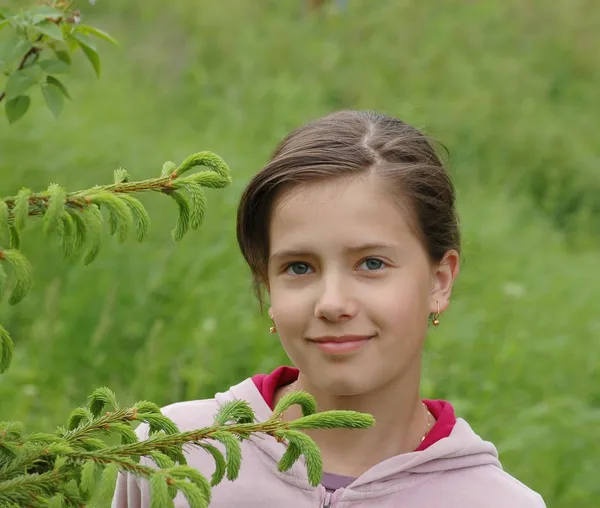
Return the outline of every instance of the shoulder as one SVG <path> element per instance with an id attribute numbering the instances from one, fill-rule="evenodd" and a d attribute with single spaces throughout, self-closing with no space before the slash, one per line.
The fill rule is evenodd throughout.
<path id="1" fill-rule="evenodd" d="M 472 487 L 463 490 L 464 494 L 469 497 L 473 506 L 485 506 L 489 508 L 545 508 L 546 506 L 541 495 L 496 465 L 489 464 L 471 469 L 469 481 Z"/>

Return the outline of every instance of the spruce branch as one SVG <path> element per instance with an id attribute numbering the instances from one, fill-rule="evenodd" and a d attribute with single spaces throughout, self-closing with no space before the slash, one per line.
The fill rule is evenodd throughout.
<path id="1" fill-rule="evenodd" d="M 25 433 L 21 424 L 13 422 L 0 423 L 0 505 L 45 506 L 51 501 L 59 506 L 87 506 L 109 501 L 113 493 L 117 472 L 123 471 L 147 480 L 150 487 L 153 506 L 173 506 L 173 499 L 178 491 L 182 492 L 192 507 L 206 507 L 210 503 L 211 489 L 226 477 L 233 482 L 238 477 L 242 460 L 241 442 L 256 434 L 264 434 L 288 445 L 277 467 L 285 472 L 303 455 L 311 484 L 318 485 L 322 475 L 322 460 L 317 445 L 300 429 L 309 428 L 366 428 L 374 423 L 372 416 L 348 411 L 310 412 L 316 406 L 311 396 L 300 391 L 285 400 L 308 408 L 306 416 L 292 422 L 284 421 L 276 411 L 267 421 L 258 422 L 247 401 L 238 400 L 222 405 L 212 426 L 181 433 L 153 402 L 139 401 L 131 408 L 120 408 L 113 392 L 102 386 L 89 397 L 87 405 L 74 409 L 65 427 L 61 427 L 53 434 Z M 186 464 L 183 449 L 190 446 L 201 448 L 213 457 L 216 468 L 210 480 Z M 131 426 L 135 421 L 148 424 L 148 437 L 140 442 Z M 115 435 L 127 436 L 119 445 L 107 445 L 105 440 Z M 211 441 L 220 443 L 226 452 L 221 452 Z M 152 465 L 142 463 L 143 458 L 149 459 Z"/>
<path id="2" fill-rule="evenodd" d="M 175 241 L 180 242 L 190 229 L 194 230 L 200 227 L 205 213 L 206 201 L 203 187 L 218 189 L 228 186 L 232 182 L 229 168 L 222 158 L 212 152 L 202 151 L 189 156 L 178 166 L 171 162 L 164 163 L 160 177 L 131 182 L 128 172 L 121 168 L 115 171 L 113 184 L 97 185 L 89 189 L 69 193 L 60 185 L 53 183 L 44 191 L 36 193 L 24 187 L 16 195 L 0 199 L 0 300 L 8 285 L 9 272 L 12 276 L 12 289 L 9 301 L 11 305 L 17 304 L 26 296 L 32 285 L 32 270 L 28 261 L 19 251 L 22 235 L 30 220 L 42 219 L 44 233 L 59 237 L 65 257 L 73 257 L 83 252 L 83 263 L 87 265 L 94 261 L 101 249 L 105 226 L 105 210 L 108 217 L 108 232 L 123 242 L 134 229 L 137 241 L 144 241 L 150 226 L 150 217 L 145 207 L 135 195 L 150 192 L 155 192 L 168 195 L 177 203 L 179 213 L 172 236 Z M 0 374 L 6 370 L 12 356 L 12 342 L 6 330 L 0 326 Z M 191 173 L 192 168 L 203 166 L 210 169 Z M 10 248 L 2 248 L 2 243 L 7 241 Z"/>

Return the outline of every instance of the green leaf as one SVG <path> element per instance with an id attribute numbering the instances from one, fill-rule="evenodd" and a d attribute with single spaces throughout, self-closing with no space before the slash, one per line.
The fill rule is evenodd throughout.
<path id="1" fill-rule="evenodd" d="M 29 51 L 33 47 L 30 41 L 22 38 L 15 35 L 7 39 L 2 45 L 2 50 L 0 53 L 0 60 L 4 61 L 8 67 L 16 66 Z"/>
<path id="2" fill-rule="evenodd" d="M 62 110 L 64 103 L 64 99 L 63 94 L 60 88 L 55 86 L 51 84 L 47 84 L 42 86 L 42 93 L 48 107 L 53 114 L 55 118 L 58 118 Z"/>
<path id="3" fill-rule="evenodd" d="M 64 63 L 68 65 L 71 65 L 72 61 L 70 54 L 66 51 L 57 49 L 54 49 L 54 52 L 58 59 L 59 60 Z"/>
<path id="4" fill-rule="evenodd" d="M 5 101 L 5 113 L 10 124 L 13 124 L 21 118 L 28 110 L 30 106 L 30 97 L 22 95 L 10 100 Z"/>
<path id="5" fill-rule="evenodd" d="M 75 30 L 84 34 L 95 36 L 119 47 L 119 43 L 111 36 L 107 33 L 97 28 L 91 26 L 85 25 L 79 25 Z"/>
<path id="6" fill-rule="evenodd" d="M 33 23 L 39 23 L 49 18 L 54 19 L 58 19 L 64 16 L 63 12 L 55 8 L 45 5 L 43 5 L 30 9 L 29 12 L 32 16 Z"/>
<path id="7" fill-rule="evenodd" d="M 173 239 L 177 242 L 181 241 L 189 229 L 191 214 L 191 205 L 189 199 L 183 194 L 176 191 L 168 193 L 178 204 L 179 212 L 175 228 L 172 232 Z"/>
<path id="8" fill-rule="evenodd" d="M 14 284 L 9 302 L 12 306 L 18 303 L 26 296 L 31 287 L 32 279 L 32 273 L 31 266 L 28 261 L 22 253 L 14 248 L 10 250 L 2 251 L 2 256 L 11 266 L 14 278 Z"/>
<path id="9" fill-rule="evenodd" d="M 23 94 L 33 86 L 36 84 L 36 81 L 26 73 L 22 71 L 15 71 L 8 79 L 4 91 L 6 95 L 6 99 L 10 100 Z"/>
<path id="10" fill-rule="evenodd" d="M 7 330 L 0 325 L 0 374 L 5 372 L 8 368 L 11 362 L 13 354 L 14 345 L 12 340 Z"/>
<path id="11" fill-rule="evenodd" d="M 64 74 L 70 72 L 70 65 L 60 60 L 56 59 L 48 59 L 38 62 L 41 69 L 48 74 Z"/>
<path id="12" fill-rule="evenodd" d="M 63 83 L 53 76 L 47 76 L 47 84 L 50 85 L 55 86 L 63 95 L 69 99 L 72 99 L 67 89 Z"/>
<path id="13" fill-rule="evenodd" d="M 82 34 L 74 33 L 73 36 L 77 43 L 84 53 L 90 62 L 95 71 L 97 76 L 100 77 L 101 73 L 101 67 L 100 58 L 94 46 L 89 39 L 83 36 Z"/>
<path id="14" fill-rule="evenodd" d="M 38 23 L 35 27 L 36 30 L 52 39 L 60 41 L 64 40 L 62 31 L 60 27 L 52 21 L 45 20 Z"/>

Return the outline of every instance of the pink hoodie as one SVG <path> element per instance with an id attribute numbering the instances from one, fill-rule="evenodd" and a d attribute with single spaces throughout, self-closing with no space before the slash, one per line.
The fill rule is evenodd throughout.
<path id="1" fill-rule="evenodd" d="M 286 447 L 269 436 L 259 435 L 242 444 L 242 465 L 239 476 L 234 482 L 224 480 L 212 490 L 211 508 L 262 508 L 284 506 L 288 508 L 422 508 L 436 507 L 451 508 L 544 508 L 545 504 L 539 495 L 502 470 L 494 444 L 481 439 L 462 418 L 458 418 L 450 435 L 424 450 L 396 456 L 373 467 L 348 486 L 331 494 L 321 486 L 314 488 L 310 486 L 302 459 L 286 473 L 277 472 L 277 464 Z M 162 408 L 163 413 L 174 421 L 182 432 L 210 426 L 220 405 L 236 399 L 243 399 L 250 403 L 259 421 L 268 420 L 271 410 L 253 381 L 249 378 L 212 399 L 176 403 Z M 146 508 L 150 506 L 148 483 L 131 475 L 120 473 L 111 508 Z M 209 479 L 214 469 L 214 461 L 207 452 L 195 447 L 187 449 L 186 455 L 189 465 L 198 469 Z M 181 508 L 189 506 L 181 493 L 175 499 L 175 506 Z M 136 431 L 140 439 L 146 439 L 148 428 L 144 423 Z M 141 463 L 153 466 L 151 461 L 144 458 Z M 220 443 L 213 443 L 222 450 Z"/>

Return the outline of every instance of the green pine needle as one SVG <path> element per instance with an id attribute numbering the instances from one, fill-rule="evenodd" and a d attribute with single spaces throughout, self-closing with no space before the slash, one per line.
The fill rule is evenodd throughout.
<path id="1" fill-rule="evenodd" d="M 316 401 L 307 392 L 301 391 L 296 391 L 285 395 L 280 399 L 274 410 L 274 415 L 280 415 L 291 406 L 297 404 L 301 406 L 303 416 L 307 416 L 316 413 Z"/>
<path id="2" fill-rule="evenodd" d="M 288 471 L 300 457 L 302 454 L 300 447 L 295 443 L 289 443 L 285 451 L 278 464 L 278 471 L 283 472 Z"/>
<path id="3" fill-rule="evenodd" d="M 231 481 L 235 480 L 238 476 L 241 465 L 241 449 L 239 441 L 231 434 L 223 431 L 218 431 L 213 433 L 212 438 L 222 443 L 225 447 L 226 452 L 227 474 L 227 478 Z"/>
<path id="4" fill-rule="evenodd" d="M 13 215 L 13 224 L 16 229 L 20 231 L 25 227 L 25 223 L 29 213 L 29 199 L 32 193 L 31 189 L 22 188 L 18 193 L 16 198 L 14 202 L 14 206 L 12 211 Z"/>
<path id="5" fill-rule="evenodd" d="M 13 273 L 14 283 L 11 295 L 9 299 L 9 304 L 15 305 L 21 301 L 26 296 L 30 289 L 32 284 L 32 271 L 31 266 L 28 261 L 22 253 L 15 249 L 10 249 L 8 250 L 2 251 L 2 257 L 11 267 Z"/>
<path id="6" fill-rule="evenodd" d="M 8 368 L 11 362 L 13 354 L 14 346 L 13 342 L 8 332 L 5 328 L 0 325 L 0 374 L 5 372 Z"/>
<path id="7" fill-rule="evenodd" d="M 61 245 L 62 243 L 64 257 L 67 258 L 71 256 L 74 252 L 75 245 L 76 239 L 76 225 L 74 220 L 71 215 L 64 208 L 61 214 L 62 228 Z"/>
<path id="8" fill-rule="evenodd" d="M 8 278 L 8 276 L 5 269 L 4 270 L 4 266 L 0 263 L 0 301 L 1 301 L 3 297 L 6 290 Z M 0 251 L 2 250 L 1 248 Z"/>
<path id="9" fill-rule="evenodd" d="M 248 402 L 239 399 L 223 405 L 219 410 L 214 420 L 217 425 L 223 425 L 230 421 L 234 421 L 237 423 L 252 423 L 254 420 L 254 414 Z"/>
<path id="10" fill-rule="evenodd" d="M 48 205 L 43 217 L 43 229 L 46 234 L 57 232 L 61 237 L 63 233 L 62 227 L 63 223 L 61 219 L 63 213 L 66 200 L 66 192 L 63 188 L 56 184 L 51 184 L 48 189 Z"/>
<path id="11" fill-rule="evenodd" d="M 150 224 L 150 218 L 145 208 L 140 201 L 132 196 L 125 194 L 121 194 L 120 197 L 130 208 L 133 218 L 136 230 L 137 241 L 142 242 L 146 236 L 148 232 Z"/>
<path id="12" fill-rule="evenodd" d="M 170 507 L 174 506 L 173 502 L 168 489 L 167 478 L 164 474 L 153 474 L 149 480 L 150 492 L 150 497 L 151 501 L 150 508 L 157 508 Z"/>
<path id="13" fill-rule="evenodd" d="M 21 242 L 20 237 L 20 233 L 18 229 L 13 225 L 9 225 L 10 243 L 10 247 L 13 249 L 20 249 Z"/>
<path id="14" fill-rule="evenodd" d="M 9 219 L 9 211 L 7 203 L 0 198 L 0 242 L 6 241 L 9 237 L 9 226 L 10 228 Z"/>
<path id="15" fill-rule="evenodd" d="M 302 432 L 293 430 L 280 432 L 280 436 L 297 446 L 305 458 L 309 482 L 312 486 L 316 487 L 321 482 L 323 469 L 322 457 L 320 455 L 318 447 L 312 439 Z"/>
<path id="16" fill-rule="evenodd" d="M 227 469 L 227 464 L 225 458 L 221 452 L 214 446 L 208 443 L 200 443 L 199 446 L 208 452 L 214 459 L 216 468 L 211 478 L 211 485 L 214 486 L 220 483 L 223 479 L 226 473 Z"/>
<path id="17" fill-rule="evenodd" d="M 191 216 L 191 204 L 189 199 L 183 194 L 177 191 L 173 191 L 168 193 L 176 202 L 178 206 L 179 212 L 176 224 L 176 226 L 172 232 L 172 238 L 177 242 L 181 241 L 189 229 Z"/>
<path id="18" fill-rule="evenodd" d="M 336 410 L 308 415 L 289 423 L 289 429 L 331 429 L 338 428 L 361 429 L 369 428 L 375 424 L 374 418 L 370 415 L 352 411 Z"/>
<path id="19" fill-rule="evenodd" d="M 115 394 L 108 387 L 102 387 L 95 390 L 88 398 L 88 407 L 92 414 L 96 417 L 100 415 L 103 412 L 105 405 L 109 405 L 112 411 L 118 409 L 118 403 Z"/>
<path id="20" fill-rule="evenodd" d="M 202 187 L 197 184 L 189 183 L 179 184 L 179 185 L 187 191 L 190 197 L 191 204 L 190 225 L 193 230 L 197 230 L 202 224 L 204 216 L 206 204 L 206 198 Z"/>
<path id="21" fill-rule="evenodd" d="M 208 502 L 205 497 L 201 489 L 196 485 L 188 482 L 184 480 L 179 480 L 175 482 L 177 487 L 180 491 L 182 491 L 190 507 L 191 508 L 208 508 Z"/>
<path id="22" fill-rule="evenodd" d="M 87 265 L 94 261 L 98 254 L 99 253 L 102 241 L 103 225 L 103 217 L 97 205 L 91 204 L 82 211 L 82 218 L 86 224 L 87 238 L 90 247 L 84 257 L 84 265 Z"/>

